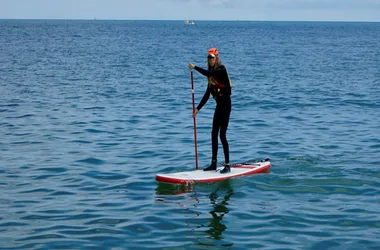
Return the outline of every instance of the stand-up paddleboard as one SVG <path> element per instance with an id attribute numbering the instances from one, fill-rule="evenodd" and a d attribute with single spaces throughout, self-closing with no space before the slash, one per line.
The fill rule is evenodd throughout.
<path id="1" fill-rule="evenodd" d="M 181 172 L 166 174 L 156 174 L 156 181 L 177 184 L 185 184 L 205 182 L 215 182 L 237 177 L 244 176 L 266 172 L 270 169 L 271 165 L 269 158 L 261 161 L 252 161 L 243 163 L 231 164 L 231 172 L 222 174 L 220 172 L 223 168 L 223 166 L 216 169 L 216 171 L 208 171 L 198 170 Z"/>

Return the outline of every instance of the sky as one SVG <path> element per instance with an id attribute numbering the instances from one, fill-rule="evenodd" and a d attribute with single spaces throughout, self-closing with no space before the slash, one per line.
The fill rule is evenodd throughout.
<path id="1" fill-rule="evenodd" d="M 242 20 L 265 21 L 363 21 L 380 22 L 380 0 L 0 0 L 0 19 L 96 19 L 119 20 Z"/>

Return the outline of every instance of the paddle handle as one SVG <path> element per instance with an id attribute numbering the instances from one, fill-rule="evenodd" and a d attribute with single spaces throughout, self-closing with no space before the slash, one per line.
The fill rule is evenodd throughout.
<path id="1" fill-rule="evenodd" d="M 193 115 L 194 131 L 194 138 L 195 152 L 196 166 L 196 170 L 198 170 L 198 158 L 197 141 L 196 124 L 196 119 L 195 115 Z M 193 71 L 190 71 L 191 80 L 192 94 L 192 108 L 194 114 L 195 108 L 195 104 L 194 87 L 194 82 Z"/>

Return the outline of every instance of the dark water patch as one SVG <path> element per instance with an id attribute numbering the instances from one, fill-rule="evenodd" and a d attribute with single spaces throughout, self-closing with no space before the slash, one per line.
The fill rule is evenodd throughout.
<path id="1" fill-rule="evenodd" d="M 342 208 L 342 212 L 343 211 L 347 213 L 358 214 L 364 214 L 366 212 L 370 212 L 366 210 L 365 209 L 355 208 L 352 209 L 348 208 Z"/>
<path id="2" fill-rule="evenodd" d="M 21 105 L 19 104 L 16 103 L 12 104 L 0 104 L 0 107 L 18 107 Z"/>
<path id="3" fill-rule="evenodd" d="M 114 134 L 116 133 L 108 131 L 96 129 L 85 129 L 86 132 L 91 133 L 99 134 L 101 133 Z"/>
<path id="4" fill-rule="evenodd" d="M 10 174 L 6 175 L 6 179 L 7 178 L 15 179 L 20 178 L 20 175 L 14 174 Z"/>
<path id="5" fill-rule="evenodd" d="M 104 235 L 99 235 L 97 236 L 89 237 L 85 237 L 81 238 L 87 242 L 91 242 L 91 244 L 87 243 L 86 244 L 86 246 L 90 246 L 87 248 L 92 249 L 97 248 L 102 249 L 113 248 L 117 248 L 121 246 L 127 248 L 130 246 L 130 242 L 125 242 L 127 241 L 123 240 L 122 235 L 119 235 L 119 237 L 108 236 Z M 113 231 L 109 232 L 112 233 L 112 232 Z"/>
<path id="6" fill-rule="evenodd" d="M 256 187 L 257 188 L 263 191 L 277 191 L 283 193 L 289 193 L 293 194 L 300 193 L 305 193 L 324 194 L 333 194 L 337 192 L 331 188 L 314 186 L 308 186 L 301 184 L 288 187 L 273 185 L 269 185 L 257 184 Z M 355 194 L 357 193 L 353 191 L 351 194 Z"/>
<path id="7" fill-rule="evenodd" d="M 90 221 L 85 223 L 85 225 L 94 225 L 98 224 L 100 225 L 115 226 L 120 225 L 124 223 L 130 221 L 127 219 L 120 219 L 104 218 L 100 218 L 102 219 L 98 219 Z"/>
<path id="8" fill-rule="evenodd" d="M 129 120 L 125 120 L 123 119 L 118 118 L 113 121 L 115 122 L 124 124 L 123 123 L 129 122 L 127 121 Z"/>
<path id="9" fill-rule="evenodd" d="M 58 224 L 60 225 L 55 225 L 43 227 L 34 228 L 36 229 L 34 231 L 38 233 L 47 232 L 51 231 L 52 232 L 59 232 L 63 230 L 82 230 L 88 227 L 86 226 L 80 225 L 82 226 L 76 225 L 68 225 Z M 61 211 L 59 212 L 63 213 L 66 211 Z"/>
<path id="10" fill-rule="evenodd" d="M 353 174 L 358 175 L 365 175 L 370 176 L 374 178 L 380 178 L 380 172 L 376 170 L 378 169 L 373 169 L 370 167 L 366 168 L 362 167 L 355 167 L 349 170 L 353 172 Z M 380 164 L 380 162 L 374 162 L 373 165 L 377 165 Z M 372 165 L 371 163 L 370 166 Z"/>
<path id="11" fill-rule="evenodd" d="M 86 181 L 87 182 L 83 182 L 79 189 L 81 191 L 91 192 L 92 195 L 100 195 L 100 191 L 102 191 L 104 185 L 99 185 L 99 184 Z"/>
<path id="12" fill-rule="evenodd" d="M 75 122 L 71 122 L 70 125 L 87 125 L 88 123 L 87 122 L 79 121 L 73 121 Z"/>
<path id="13" fill-rule="evenodd" d="M 51 175 L 39 175 L 32 178 L 35 180 L 41 180 L 48 179 L 54 177 L 58 176 L 57 175 L 53 175 L 49 174 Z"/>
<path id="14" fill-rule="evenodd" d="M 324 240 L 318 243 L 311 245 L 312 249 L 338 249 L 342 248 L 347 249 L 351 249 L 350 246 L 355 245 L 355 247 L 359 247 L 360 246 L 356 244 L 352 244 L 356 241 L 351 239 L 349 244 L 348 245 L 347 240 L 343 240 L 331 239 L 329 240 Z M 369 246 L 367 243 L 365 246 Z M 372 248 L 367 248 L 370 249 Z"/>
<path id="15" fill-rule="evenodd" d="M 82 81 L 83 82 L 89 79 L 85 78 L 68 78 L 67 81 L 74 82 L 81 82 Z"/>
<path id="16" fill-rule="evenodd" d="M 133 153 L 134 157 L 134 158 L 139 159 L 143 159 L 148 157 L 146 156 L 151 156 L 156 154 L 156 152 L 155 151 L 147 150 L 143 150 L 145 151 L 141 151 L 135 152 Z"/>
<path id="17" fill-rule="evenodd" d="M 24 114 L 26 115 L 15 116 L 9 117 L 5 117 L 8 119 L 20 119 L 24 118 L 33 117 L 36 115 L 34 114 Z"/>
<path id="18" fill-rule="evenodd" d="M 44 142 L 42 141 L 31 141 L 25 140 L 27 141 L 16 141 L 11 143 L 11 145 L 25 145 L 23 144 L 29 145 L 40 144 L 44 144 Z"/>
<path id="19" fill-rule="evenodd" d="M 75 210 L 42 210 L 37 212 L 40 212 L 38 213 L 49 214 L 56 214 L 60 215 L 70 213 L 74 211 Z"/>
<path id="20" fill-rule="evenodd" d="M 285 178 L 282 178 L 272 182 L 272 184 L 279 185 L 291 186 L 296 184 L 303 183 L 310 185 L 321 186 L 328 186 L 330 187 L 335 186 L 341 188 L 345 186 L 350 187 L 361 187 L 365 185 L 371 186 L 371 185 L 375 186 L 377 182 L 357 179 L 337 178 L 318 178 L 308 179 L 304 178 L 300 179 L 298 178 L 292 179 L 288 179 L 284 177 Z"/>
<path id="21" fill-rule="evenodd" d="M 81 155 L 82 153 L 82 151 L 68 151 L 67 153 L 70 155 Z M 73 164 L 73 166 L 78 166 L 78 164 Z"/>
<path id="22" fill-rule="evenodd" d="M 363 221 L 365 220 L 360 221 L 349 219 L 345 219 L 336 221 L 337 226 L 342 226 L 346 228 L 354 227 L 355 228 L 359 227 L 372 228 L 379 228 L 380 230 L 380 220 L 378 221 Z"/>
<path id="23" fill-rule="evenodd" d="M 84 235 L 97 235 L 101 238 L 103 236 L 100 236 L 100 235 L 105 234 L 106 235 L 123 234 L 123 231 L 114 229 L 104 228 L 92 228 L 94 229 L 78 230 L 67 230 L 61 231 L 62 234 L 69 235 L 83 236 Z"/>
<path id="24" fill-rule="evenodd" d="M 84 140 L 71 140 L 73 141 L 69 141 L 73 143 L 85 144 L 89 144 L 94 143 L 92 141 Z"/>
<path id="25" fill-rule="evenodd" d="M 103 160 L 95 158 L 87 158 L 82 160 L 78 160 L 75 162 L 84 163 L 95 165 L 103 165 L 105 162 Z"/>
<path id="26" fill-rule="evenodd" d="M 332 150 L 338 149 L 341 147 L 338 145 L 320 145 L 322 146 L 318 146 L 323 149 Z"/>
<path id="27" fill-rule="evenodd" d="M 92 107 L 84 108 L 84 110 L 104 110 L 107 108 L 99 106 L 96 106 Z"/>
<path id="28" fill-rule="evenodd" d="M 68 169 L 67 168 L 59 167 L 51 167 L 49 168 L 38 168 L 34 170 L 39 171 L 43 171 L 57 173 L 62 173 L 68 171 Z"/>
<path id="29" fill-rule="evenodd" d="M 127 177 L 127 176 L 123 174 L 113 173 L 104 172 L 96 171 L 89 171 L 83 174 L 83 175 L 94 179 L 105 180 L 115 180 L 126 179 Z"/>
<path id="30" fill-rule="evenodd" d="M 2 123 L 0 123 L 0 127 L 6 127 L 10 128 L 17 127 L 15 125 L 10 123 L 4 122 Z M 10 133 L 5 134 L 8 135 L 10 135 Z"/>
<path id="31" fill-rule="evenodd" d="M 54 192 L 54 190 L 46 188 L 35 188 L 37 189 L 33 189 L 22 191 L 19 192 L 22 193 L 29 193 L 27 194 L 32 193 L 50 193 Z"/>
<path id="32" fill-rule="evenodd" d="M 104 189 L 107 190 L 122 190 L 126 192 L 128 192 L 129 183 L 128 185 L 128 183 L 124 183 L 122 184 L 112 185 Z"/>
<path id="33" fill-rule="evenodd" d="M 138 124 L 140 121 L 137 119 L 130 119 L 126 121 L 129 123 L 132 124 Z"/>
<path id="34" fill-rule="evenodd" d="M 35 165 L 33 164 L 26 164 L 19 167 L 22 169 L 34 169 L 35 167 Z"/>
<path id="35" fill-rule="evenodd" d="M 79 95 L 77 96 L 71 96 L 65 97 L 65 100 L 79 100 L 83 99 L 83 96 Z M 71 84 L 66 84 L 69 85 Z"/>
<path id="36" fill-rule="evenodd" d="M 100 204 L 95 205 L 98 207 L 118 207 L 123 206 L 126 204 L 124 203 L 102 203 Z"/>
<path id="37" fill-rule="evenodd" d="M 101 148 L 104 148 L 116 146 L 120 145 L 120 143 L 104 143 L 100 142 L 102 143 L 98 143 L 96 144 L 103 147 Z"/>
<path id="38" fill-rule="evenodd" d="M 66 238 L 65 236 L 58 234 L 42 234 L 40 235 L 25 237 L 19 239 L 16 241 L 34 241 L 41 240 L 43 241 L 49 239 L 57 239 Z"/>
<path id="39" fill-rule="evenodd" d="M 35 243 L 30 243 L 23 245 L 22 245 L 18 243 L 18 247 L 12 248 L 7 248 L 10 249 L 60 249 L 64 250 L 65 249 L 75 249 L 79 247 L 80 246 L 82 246 L 81 249 L 96 249 L 96 248 L 84 240 L 69 238 L 52 238 L 54 239 L 47 238 L 46 240 L 42 240 L 40 239 L 36 240 L 32 240 L 32 242 L 37 242 Z M 48 241 L 46 242 L 43 241 Z"/>
<path id="40" fill-rule="evenodd" d="M 352 105 L 362 107 L 373 108 L 377 109 L 379 106 L 379 104 L 375 102 L 369 100 L 365 100 L 361 99 L 363 100 L 346 100 L 341 103 L 343 103 L 347 105 Z"/>
<path id="41" fill-rule="evenodd" d="M 39 202 L 40 201 L 30 200 L 17 200 L 13 202 L 16 204 L 27 204 L 25 205 L 30 204 L 38 204 Z"/>
<path id="42" fill-rule="evenodd" d="M 76 195 L 76 193 L 74 192 L 61 191 L 58 191 L 54 192 L 48 195 L 53 196 L 65 196 L 70 195 L 68 196 L 72 195 Z"/>
<path id="43" fill-rule="evenodd" d="M 300 122 L 304 120 L 303 119 L 299 117 L 293 116 L 285 116 L 284 119 L 292 121 L 296 121 Z"/>
<path id="44" fill-rule="evenodd" d="M 65 217 L 64 215 L 56 215 L 52 216 L 42 215 L 29 215 L 19 218 L 22 220 L 35 221 L 42 220 L 46 220 L 46 221 L 50 220 L 52 221 L 61 219 Z"/>
<path id="45" fill-rule="evenodd" d="M 140 234 L 148 236 L 150 234 L 152 229 L 151 228 L 148 224 L 142 223 L 135 223 L 121 228 L 127 232 L 134 237 L 135 237 Z M 171 222 L 169 220 L 166 229 L 169 230 L 170 230 L 170 226 Z"/>
<path id="46" fill-rule="evenodd" d="M 76 221 L 82 221 L 84 220 L 97 218 L 102 217 L 102 214 L 88 213 L 85 211 L 84 211 L 80 214 L 67 215 L 63 216 L 62 215 L 56 220 L 61 220 L 65 221 L 69 220 Z"/>
<path id="47" fill-rule="evenodd" d="M 145 192 L 143 191 L 150 192 L 152 189 L 153 188 L 149 185 L 147 185 L 151 183 L 149 182 L 152 181 L 152 178 L 150 178 L 146 177 L 147 181 L 133 181 L 133 179 L 126 180 L 126 181 L 128 184 L 128 190 L 127 188 L 128 193 L 132 193 L 133 191 L 138 192 L 136 191 L 141 190 L 141 192 Z M 145 196 L 141 196 L 140 198 L 145 198 Z"/>
<path id="48" fill-rule="evenodd" d="M 27 226 L 30 224 L 18 222 L 6 222 L 4 223 L 0 223 L 0 227 L 18 227 Z"/>

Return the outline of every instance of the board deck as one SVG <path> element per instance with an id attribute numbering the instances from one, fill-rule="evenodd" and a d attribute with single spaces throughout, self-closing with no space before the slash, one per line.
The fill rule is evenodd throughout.
<path id="1" fill-rule="evenodd" d="M 165 174 L 156 174 L 156 181 L 177 184 L 185 184 L 205 182 L 215 182 L 237 177 L 250 175 L 260 173 L 266 172 L 270 169 L 271 165 L 269 158 L 261 161 L 254 161 L 242 163 L 232 164 L 231 167 L 231 172 L 223 174 L 219 173 L 224 167 L 218 167 L 216 171 L 208 171 L 198 170 L 181 172 Z"/>

